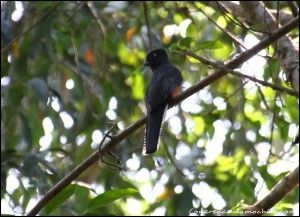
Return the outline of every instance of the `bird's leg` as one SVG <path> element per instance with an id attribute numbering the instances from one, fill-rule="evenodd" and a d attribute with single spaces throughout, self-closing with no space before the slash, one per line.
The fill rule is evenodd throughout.
<path id="1" fill-rule="evenodd" d="M 114 137 L 109 134 L 112 132 L 116 125 L 116 123 L 112 122 L 109 123 L 113 125 L 112 126 L 108 131 L 108 132 L 105 133 L 103 139 L 102 139 L 98 148 L 98 152 L 101 157 L 101 149 L 104 142 L 106 138 L 110 138 L 112 140 L 113 138 Z"/>

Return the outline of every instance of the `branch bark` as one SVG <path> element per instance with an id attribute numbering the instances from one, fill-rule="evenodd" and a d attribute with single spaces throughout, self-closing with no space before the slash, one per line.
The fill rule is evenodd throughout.
<path id="1" fill-rule="evenodd" d="M 295 3 L 297 2 L 291 1 L 287 1 L 287 3 L 289 6 L 294 16 L 295 17 L 299 15 L 299 8 L 297 4 Z"/>
<path id="2" fill-rule="evenodd" d="M 35 215 L 39 213 L 41 210 L 50 200 L 75 179 L 83 172 L 100 158 L 100 155 L 104 155 L 108 151 L 110 150 L 130 135 L 142 127 L 146 122 L 146 115 L 139 120 L 115 136 L 112 137 L 112 139 L 104 144 L 100 151 L 96 151 L 93 153 L 83 162 L 74 169 L 65 177 L 60 181 L 43 196 L 40 201 L 36 204 L 34 208 L 28 212 L 27 216 Z M 292 20 L 286 25 L 275 32 L 252 48 L 246 51 L 225 65 L 226 68 L 233 69 L 241 65 L 241 64 L 249 59 L 261 50 L 265 48 L 298 26 L 299 16 Z M 207 77 L 193 86 L 188 89 L 172 100 L 169 104 L 169 108 L 179 103 L 190 96 L 217 80 L 224 76 L 228 73 L 225 69 L 221 69 Z"/>
<path id="3" fill-rule="evenodd" d="M 289 192 L 295 187 L 296 187 L 299 182 L 299 167 L 298 167 L 293 171 L 291 172 L 286 176 L 279 182 L 276 184 L 268 195 L 260 201 L 256 202 L 255 204 L 244 209 L 244 213 L 248 215 L 259 216 L 267 212 Z"/>

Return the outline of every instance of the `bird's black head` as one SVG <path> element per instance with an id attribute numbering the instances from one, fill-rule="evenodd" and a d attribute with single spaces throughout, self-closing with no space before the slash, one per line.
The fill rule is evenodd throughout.
<path id="1" fill-rule="evenodd" d="M 150 52 L 149 52 L 146 58 L 146 62 L 144 64 L 145 66 L 149 66 L 152 70 L 156 69 L 159 65 L 164 63 L 169 62 L 167 54 L 165 50 L 161 48 L 159 49 L 154 50 Z"/>

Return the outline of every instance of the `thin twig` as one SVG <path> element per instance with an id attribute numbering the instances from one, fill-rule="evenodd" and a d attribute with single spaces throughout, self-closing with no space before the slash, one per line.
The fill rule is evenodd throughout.
<path id="1" fill-rule="evenodd" d="M 178 166 L 172 156 L 169 150 L 168 151 L 168 147 L 166 146 L 165 142 L 163 142 L 163 146 L 165 150 L 166 154 L 170 161 L 173 165 L 178 173 L 183 177 L 187 177 L 186 176 Z"/>
<path id="2" fill-rule="evenodd" d="M 182 185 L 183 183 L 186 188 L 187 186 L 187 190 L 188 188 L 191 193 L 192 191 L 192 187 L 190 183 L 185 181 L 186 176 L 178 166 L 175 161 L 175 160 L 172 156 L 169 150 L 168 149 L 168 148 L 164 141 L 163 144 L 163 146 L 166 152 L 167 156 L 174 167 L 178 173 L 179 175 L 180 181 L 181 179 Z"/>
<path id="3" fill-rule="evenodd" d="M 147 30 L 148 37 L 149 43 L 149 49 L 151 52 L 152 48 L 152 43 L 150 26 L 148 17 L 148 13 L 147 2 L 146 0 L 145 2 L 143 2 L 144 11 L 145 19 Z"/>
<path id="4" fill-rule="evenodd" d="M 194 8 L 195 6 L 197 10 L 198 10 L 211 22 L 216 26 L 228 36 L 237 44 L 238 44 L 244 48 L 245 49 L 247 49 L 241 40 L 237 37 L 231 32 L 226 29 L 225 29 L 220 26 L 209 16 L 200 8 L 196 7 L 195 4 L 194 3 Z"/>
<path id="5" fill-rule="evenodd" d="M 76 71 L 78 75 L 82 74 L 80 73 L 79 62 L 79 56 L 77 48 L 75 42 L 73 35 L 73 33 L 74 35 L 73 30 L 71 30 L 71 40 L 74 53 L 74 58 L 76 65 Z"/>
<path id="6" fill-rule="evenodd" d="M 273 107 L 274 105 L 272 112 L 271 128 L 270 136 L 269 140 L 269 144 L 271 144 L 270 152 L 271 152 L 273 140 L 273 134 L 274 130 L 275 120 L 277 116 L 276 115 L 276 105 L 277 93 L 276 91 L 274 99 L 274 103 Z"/>
<path id="7" fill-rule="evenodd" d="M 40 18 L 32 25 L 26 30 L 21 33 L 11 41 L 5 46 L 1 49 L 1 53 L 2 53 L 8 49 L 14 42 L 18 40 L 23 36 L 29 32 L 33 29 L 45 19 L 61 4 L 64 2 L 62 1 L 60 1 L 60 2 L 56 4 L 49 10 Z"/>
<path id="8" fill-rule="evenodd" d="M 82 2 L 75 8 L 71 14 L 72 15 L 68 15 L 70 16 L 66 19 L 69 21 L 71 21 L 71 20 L 75 15 L 84 5 L 85 4 L 88 2 L 84 1 Z"/>
<path id="9" fill-rule="evenodd" d="M 181 53 L 179 54 L 186 55 L 192 57 L 206 65 L 213 66 L 213 67 L 218 69 L 225 66 L 224 65 L 224 64 L 220 62 L 218 62 L 212 61 L 200 56 L 193 52 L 188 50 L 183 50 L 183 49 L 179 51 L 174 50 L 176 51 L 173 52 Z"/>
<path id="10" fill-rule="evenodd" d="M 246 75 L 236 71 L 233 71 L 229 72 L 229 73 L 237 76 L 246 78 L 250 80 L 258 83 L 264 86 L 267 86 L 273 89 L 273 90 L 285 92 L 290 95 L 297 97 L 299 97 L 299 93 L 298 92 L 293 90 L 293 89 L 288 88 L 274 84 L 261 80 L 257 79 L 257 78 Z"/>
<path id="11" fill-rule="evenodd" d="M 106 36 L 106 30 L 102 21 L 101 20 L 99 15 L 96 9 L 93 4 L 95 3 L 91 1 L 92 2 L 88 2 L 87 4 L 93 16 L 96 20 L 96 21 L 99 26 L 102 32 L 103 36 L 104 39 Z"/>
<path id="12" fill-rule="evenodd" d="M 292 89 L 277 85 L 264 81 L 248 75 L 243 74 L 237 71 L 225 68 L 225 65 L 223 64 L 224 63 L 211 61 L 200 56 L 190 51 L 184 50 L 180 50 L 179 53 L 190 56 L 198 60 L 204 64 L 212 66 L 218 69 L 220 69 L 227 70 L 230 74 L 241 77 L 246 78 L 250 80 L 258 83 L 262 85 L 270 87 L 275 90 L 285 92 L 292 96 L 299 97 L 299 93 L 296 91 Z M 177 51 L 176 51 L 174 52 L 179 52 Z"/>
<path id="13" fill-rule="evenodd" d="M 280 26 L 279 21 L 279 1 L 276 1 L 276 8 L 277 6 L 276 10 L 277 8 L 276 17 L 276 24 L 277 30 Z"/>
<path id="14" fill-rule="evenodd" d="M 295 1 L 286 1 L 290 8 L 292 12 L 294 17 L 298 16 L 299 14 L 299 8 Z"/>
<path id="15" fill-rule="evenodd" d="M 29 216 L 38 214 L 44 206 L 56 196 L 60 192 L 82 173 L 99 159 L 99 154 L 97 150 L 88 157 L 79 165 L 63 178 L 48 191 L 27 214 Z M 233 60 L 225 64 L 226 68 L 234 69 L 255 55 L 256 53 L 265 48 L 295 28 L 298 27 L 299 17 L 296 17 L 288 23 L 252 48 L 248 50 L 241 54 Z M 175 105 L 207 86 L 221 78 L 227 74 L 226 70 L 221 69 L 205 78 L 203 80 L 192 86 L 172 100 L 169 104 L 170 108 Z M 118 134 L 111 140 L 104 144 L 100 154 L 105 153 L 113 148 L 118 144 L 125 139 L 130 135 L 142 127 L 146 122 L 147 116 L 145 116 L 140 119 Z"/>
<path id="16" fill-rule="evenodd" d="M 228 96 L 224 97 L 224 102 L 222 103 L 225 103 L 227 101 L 237 93 L 247 84 L 247 81 L 244 82 L 235 90 L 230 94 Z M 204 114 L 200 114 L 204 117 L 205 117 L 213 112 L 217 107 L 216 105 L 212 104 L 212 106 L 208 109 L 206 110 Z"/>
<path id="17" fill-rule="evenodd" d="M 269 107 L 266 100 L 264 95 L 260 87 L 260 86 L 257 85 L 257 83 L 255 83 L 257 88 L 258 88 L 258 92 L 261 98 L 263 103 L 265 106 L 268 111 L 269 109 Z"/>
<path id="18" fill-rule="evenodd" d="M 273 105 L 272 115 L 271 128 L 270 136 L 269 140 L 269 144 L 271 145 L 270 149 L 270 153 L 272 152 L 273 136 L 275 124 L 275 121 L 277 117 L 276 108 L 277 107 L 276 102 L 278 94 L 277 90 L 275 93 Z M 276 75 L 275 81 L 275 85 L 277 84 L 279 79 L 278 78 L 278 72 Z M 269 154 L 267 162 L 269 161 L 269 159 L 270 155 Z"/>
<path id="19" fill-rule="evenodd" d="M 223 6 L 221 7 L 220 8 L 220 4 L 218 1 L 216 2 L 219 9 L 224 15 L 225 17 L 226 18 L 230 20 L 237 25 L 250 31 L 254 33 L 255 35 L 257 31 L 259 33 L 269 34 L 269 33 L 264 31 L 258 30 L 253 29 L 250 27 L 245 26 L 242 22 L 238 21 L 240 22 L 237 22 L 232 18 L 225 13 Z"/>
<path id="20" fill-rule="evenodd" d="M 72 28 L 70 32 L 71 40 L 74 52 L 74 58 L 76 66 L 75 70 L 74 68 L 71 64 L 67 64 L 71 69 L 75 71 L 82 80 L 89 88 L 85 89 L 86 90 L 90 90 L 97 96 L 101 99 L 101 97 L 98 92 L 94 84 L 94 81 L 87 76 L 85 74 L 81 68 L 80 67 L 80 63 L 79 59 L 80 59 L 79 55 L 78 50 L 75 44 L 75 40 L 73 34 L 74 34 L 74 30 Z"/>
<path id="21" fill-rule="evenodd" d="M 101 37 L 99 40 L 104 42 L 106 37 L 107 37 L 107 31 L 99 13 L 97 9 L 94 5 L 94 3 L 93 1 L 89 1 L 87 4 L 94 18 L 95 18 L 98 25 L 100 29 L 100 36 Z M 101 66 L 99 68 L 99 72 L 94 75 L 100 78 L 103 76 L 104 70 L 107 61 L 107 57 L 103 52 L 101 55 L 101 53 L 97 55 L 99 56 L 100 55 L 102 57 L 97 59 L 101 62 L 97 65 Z"/>

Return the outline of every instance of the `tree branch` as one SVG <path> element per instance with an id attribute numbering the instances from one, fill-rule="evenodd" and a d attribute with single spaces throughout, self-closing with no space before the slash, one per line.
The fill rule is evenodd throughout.
<path id="1" fill-rule="evenodd" d="M 282 91 L 287 93 L 293 96 L 298 97 L 299 97 L 299 93 L 296 91 L 292 89 L 281 86 L 264 81 L 251 76 L 247 75 L 244 74 L 234 70 L 225 68 L 225 66 L 223 63 L 211 61 L 200 56 L 192 52 L 187 50 L 183 50 L 182 53 L 182 54 L 190 56 L 198 60 L 204 64 L 212 66 L 218 69 L 223 69 L 230 73 L 231 74 L 239 77 L 246 78 L 250 80 L 258 83 L 262 85 L 267 86 L 273 89 L 278 91 Z"/>
<path id="2" fill-rule="evenodd" d="M 270 207 L 271 208 L 278 202 L 299 183 L 299 167 L 298 167 L 293 171 L 291 172 L 286 176 L 279 182 L 276 184 L 268 195 L 260 201 L 256 202 L 255 204 L 244 209 L 244 213 L 248 215 L 259 216 L 269 211 Z"/>
<path id="3" fill-rule="evenodd" d="M 294 17 L 298 16 L 299 14 L 299 9 L 297 4 L 295 3 L 297 2 L 291 1 L 287 1 L 287 3 L 289 6 L 292 12 Z"/>
<path id="4" fill-rule="evenodd" d="M 83 162 L 74 169 L 45 194 L 32 210 L 29 211 L 27 215 L 29 216 L 38 214 L 43 207 L 57 194 L 68 185 L 89 167 L 99 159 L 101 155 L 110 150 L 130 135 L 142 127 L 146 122 L 146 115 L 139 120 L 131 125 L 127 128 L 115 136 L 113 136 L 111 140 L 104 144 L 100 151 L 101 152 L 96 151 L 93 153 Z M 252 48 L 246 51 L 225 65 L 226 68 L 233 69 L 237 67 L 249 59 L 261 50 L 265 48 L 286 34 L 294 28 L 298 27 L 299 17 L 296 17 L 283 27 L 276 31 L 268 37 L 263 40 Z M 228 71 L 221 69 L 216 72 L 210 75 L 199 82 L 185 91 L 175 98 L 170 102 L 170 108 L 175 105 L 217 80 L 226 75 Z"/>

